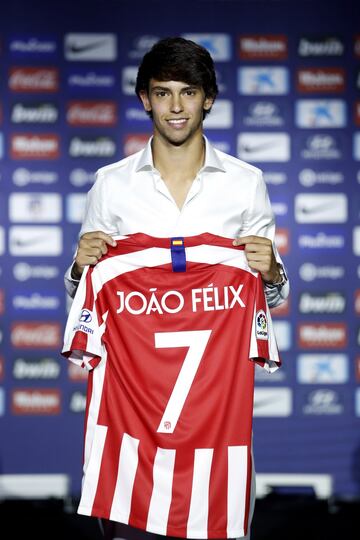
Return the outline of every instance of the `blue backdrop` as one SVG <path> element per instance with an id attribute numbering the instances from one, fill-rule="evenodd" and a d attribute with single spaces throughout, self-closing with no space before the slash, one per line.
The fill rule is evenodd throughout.
<path id="1" fill-rule="evenodd" d="M 355 2 L 212 1 L 184 1 L 180 3 L 111 1 L 44 2 L 14 0 L 1 8 L 0 31 L 0 412 L 0 474 L 69 474 L 74 497 L 80 492 L 84 404 L 86 379 L 60 356 L 68 303 L 63 285 L 63 273 L 73 257 L 86 196 L 98 168 L 142 148 L 152 129 L 134 93 L 135 70 L 142 56 L 157 39 L 170 35 L 184 35 L 207 46 L 215 60 L 220 90 L 219 98 L 206 122 L 206 134 L 217 147 L 263 168 L 278 226 L 277 243 L 292 281 L 291 300 L 273 314 L 284 367 L 271 377 L 257 371 L 255 402 L 254 441 L 256 467 L 259 475 L 273 473 L 300 490 L 301 480 L 288 475 L 320 474 L 331 481 L 331 494 L 340 498 L 360 497 L 360 283 L 360 35 Z"/>

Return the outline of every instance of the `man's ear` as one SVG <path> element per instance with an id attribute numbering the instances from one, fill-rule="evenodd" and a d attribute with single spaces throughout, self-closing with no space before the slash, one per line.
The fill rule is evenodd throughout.
<path id="1" fill-rule="evenodd" d="M 148 94 L 146 90 L 141 90 L 139 93 L 140 98 L 143 104 L 145 111 L 150 112 L 152 110 Z"/>
<path id="2" fill-rule="evenodd" d="M 215 100 L 211 97 L 206 97 L 204 102 L 203 109 L 207 111 L 211 108 Z"/>

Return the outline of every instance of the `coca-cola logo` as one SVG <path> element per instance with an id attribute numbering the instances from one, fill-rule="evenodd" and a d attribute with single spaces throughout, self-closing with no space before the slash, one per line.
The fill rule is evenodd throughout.
<path id="1" fill-rule="evenodd" d="M 289 299 L 286 299 L 286 300 L 277 306 L 273 308 L 271 308 L 271 316 L 274 317 L 284 317 L 289 315 L 290 309 Z"/>
<path id="2" fill-rule="evenodd" d="M 24 389 L 17 389 L 13 390 L 11 400 L 11 407 L 13 414 L 20 415 L 44 415 L 59 414 L 61 409 L 61 397 L 59 389 L 29 388 Z"/>
<path id="3" fill-rule="evenodd" d="M 124 156 L 128 156 L 137 152 L 143 149 L 146 145 L 149 139 L 150 135 L 148 134 L 132 134 L 126 136 L 124 144 Z"/>
<path id="4" fill-rule="evenodd" d="M 10 69 L 9 80 L 9 87 L 13 92 L 36 93 L 36 92 L 49 93 L 57 92 L 59 89 L 59 71 L 57 68 L 47 67 L 13 67 Z"/>
<path id="5" fill-rule="evenodd" d="M 4 359 L 1 355 L 0 357 L 0 381 L 2 381 L 4 376 Z"/>
<path id="6" fill-rule="evenodd" d="M 11 342 L 14 347 L 19 348 L 37 349 L 38 348 L 59 348 L 61 344 L 61 327 L 59 322 L 16 322 L 12 324 L 11 333 Z"/>
<path id="7" fill-rule="evenodd" d="M 68 104 L 67 113 L 67 122 L 73 126 L 112 126 L 116 124 L 117 120 L 117 104 L 112 101 L 73 101 Z"/>
<path id="8" fill-rule="evenodd" d="M 360 289 L 357 289 L 355 292 L 354 305 L 355 313 L 358 315 L 360 315 Z"/>
<path id="9" fill-rule="evenodd" d="M 347 328 L 345 323 L 328 322 L 324 323 L 301 323 L 298 327 L 298 343 L 301 348 L 323 348 L 328 349 L 345 347 L 347 343 Z"/>
<path id="10" fill-rule="evenodd" d="M 278 228 L 276 232 L 275 242 L 278 252 L 282 255 L 284 255 L 288 253 L 290 248 L 289 243 L 290 245 L 289 238 L 289 230 L 284 228 Z"/>

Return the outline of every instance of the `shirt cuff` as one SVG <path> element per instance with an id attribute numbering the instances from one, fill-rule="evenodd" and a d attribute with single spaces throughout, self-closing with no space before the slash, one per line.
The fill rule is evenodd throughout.
<path id="1" fill-rule="evenodd" d="M 74 279 L 72 276 L 72 270 L 74 263 L 67 269 L 67 270 L 64 276 L 64 281 L 66 290 L 69 295 L 73 298 L 75 295 L 80 280 L 78 279 Z"/>

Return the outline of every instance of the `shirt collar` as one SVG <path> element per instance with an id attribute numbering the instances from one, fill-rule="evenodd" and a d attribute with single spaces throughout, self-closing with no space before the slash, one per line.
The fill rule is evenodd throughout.
<path id="1" fill-rule="evenodd" d="M 208 139 L 204 135 L 205 147 L 205 162 L 200 172 L 207 171 L 217 171 L 226 172 L 221 160 L 213 146 L 210 143 Z M 150 138 L 145 147 L 140 155 L 137 167 L 136 168 L 136 172 L 139 172 L 143 170 L 154 170 L 153 158 L 152 153 L 151 143 L 153 137 Z"/>

